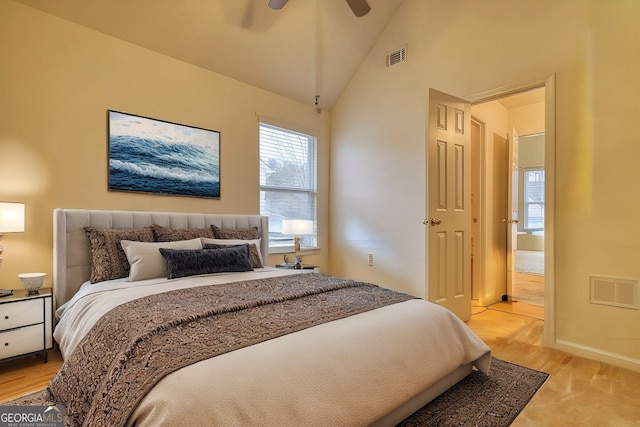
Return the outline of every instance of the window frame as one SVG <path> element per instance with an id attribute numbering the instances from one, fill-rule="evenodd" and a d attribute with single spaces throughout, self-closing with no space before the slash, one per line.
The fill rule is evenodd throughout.
<path id="1" fill-rule="evenodd" d="M 311 213 L 312 218 L 290 218 L 282 217 L 282 219 L 312 219 L 314 223 L 314 235 L 302 236 L 302 248 L 301 252 L 312 253 L 319 250 L 318 242 L 317 221 L 318 206 L 317 208 L 318 193 L 317 189 L 318 185 L 317 172 L 318 136 L 316 131 L 262 117 L 259 117 L 258 125 L 259 159 L 260 166 L 259 177 L 260 211 L 261 215 L 269 216 L 269 212 L 263 211 L 263 199 L 265 190 L 272 193 L 298 194 L 303 195 L 310 200 L 308 208 Z M 283 185 L 271 185 L 263 184 L 262 162 L 261 158 L 263 145 L 262 137 L 263 125 L 271 131 L 278 130 L 303 136 L 310 139 L 307 145 L 307 159 L 306 178 L 309 185 L 305 188 Z M 276 227 L 272 226 L 273 222 L 270 216 L 269 221 L 269 252 L 273 254 L 294 252 L 293 236 L 283 234 L 278 232 Z M 276 242 L 285 242 L 284 244 Z"/>
<path id="2" fill-rule="evenodd" d="M 523 229 L 528 232 L 544 231 L 544 221 L 546 198 L 545 190 L 546 178 L 545 167 L 529 167 L 527 168 L 523 168 L 523 216 L 524 220 Z M 541 172 L 544 174 L 544 179 L 542 182 L 542 191 L 543 201 L 528 202 L 528 195 L 530 191 L 529 182 L 527 179 L 528 173 Z M 542 227 L 530 227 L 529 224 L 530 221 L 529 216 L 529 205 L 541 205 L 542 213 Z"/>

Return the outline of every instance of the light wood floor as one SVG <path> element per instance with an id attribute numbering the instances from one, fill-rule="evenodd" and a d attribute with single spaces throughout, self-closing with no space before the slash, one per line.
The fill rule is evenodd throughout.
<path id="1" fill-rule="evenodd" d="M 46 387 L 62 364 L 62 357 L 58 351 L 49 351 L 48 356 L 48 363 L 43 363 L 41 354 L 26 357 L 0 363 L 0 402 L 11 400 L 29 393 Z"/>
<path id="2" fill-rule="evenodd" d="M 544 306 L 544 275 L 523 273 L 515 272 L 515 278 L 512 289 L 512 298 L 515 300 L 538 306 Z"/>
<path id="3" fill-rule="evenodd" d="M 487 308 L 476 308 L 468 324 L 490 347 L 495 357 L 549 373 L 551 377 L 533 398 L 512 425 L 516 426 L 640 426 L 640 373 L 585 359 L 541 346 L 543 326 L 541 318 L 542 308 L 521 303 L 499 303 Z M 49 352 L 49 363 L 45 364 L 36 356 L 0 363 L 0 402 L 13 399 L 22 395 L 44 388 L 61 365 L 62 361 L 58 352 Z"/>
<path id="4" fill-rule="evenodd" d="M 552 374 L 549 379 L 533 398 L 513 423 L 513 427 L 524 426 L 640 426 L 640 373 L 571 355 L 560 351 L 542 347 L 543 320 L 539 319 L 542 308 L 521 303 L 498 303 L 476 313 L 467 323 L 490 347 L 495 357 Z"/>

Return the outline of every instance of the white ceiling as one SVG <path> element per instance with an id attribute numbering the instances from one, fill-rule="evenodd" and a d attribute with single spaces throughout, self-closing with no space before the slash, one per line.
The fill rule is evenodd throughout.
<path id="1" fill-rule="evenodd" d="M 330 109 L 403 0 L 367 0 L 372 10 L 364 17 L 356 18 L 344 0 L 290 0 L 282 10 L 274 11 L 267 6 L 267 0 L 14 0 L 84 26 L 152 50 L 305 103 L 313 104 L 318 94 L 320 107 Z"/>

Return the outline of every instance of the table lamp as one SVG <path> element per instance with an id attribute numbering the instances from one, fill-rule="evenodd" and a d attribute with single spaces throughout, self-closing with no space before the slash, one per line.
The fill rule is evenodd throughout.
<path id="1" fill-rule="evenodd" d="M 21 203 L 4 202 L 0 202 L 0 239 L 3 234 L 24 232 L 25 228 L 25 205 Z M 0 265 L 2 262 L 2 256 L 3 248 L 0 244 Z"/>
<path id="2" fill-rule="evenodd" d="M 288 220 L 283 220 L 282 227 L 282 234 L 290 234 L 294 235 L 294 252 L 296 253 L 300 252 L 300 235 L 304 235 L 313 234 L 313 228 L 314 224 L 312 220 L 292 219 Z"/>

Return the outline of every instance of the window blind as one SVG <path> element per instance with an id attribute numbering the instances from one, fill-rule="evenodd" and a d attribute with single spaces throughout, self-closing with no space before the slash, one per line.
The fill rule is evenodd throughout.
<path id="1" fill-rule="evenodd" d="M 316 205 L 317 197 L 317 140 L 315 136 L 279 127 L 265 123 L 260 123 L 260 206 L 261 214 L 269 216 L 270 247 L 293 247 L 293 236 L 282 234 L 282 219 L 305 219 L 314 221 L 314 235 L 301 236 L 301 246 L 316 246 L 317 239 L 315 225 L 317 213 Z"/>

